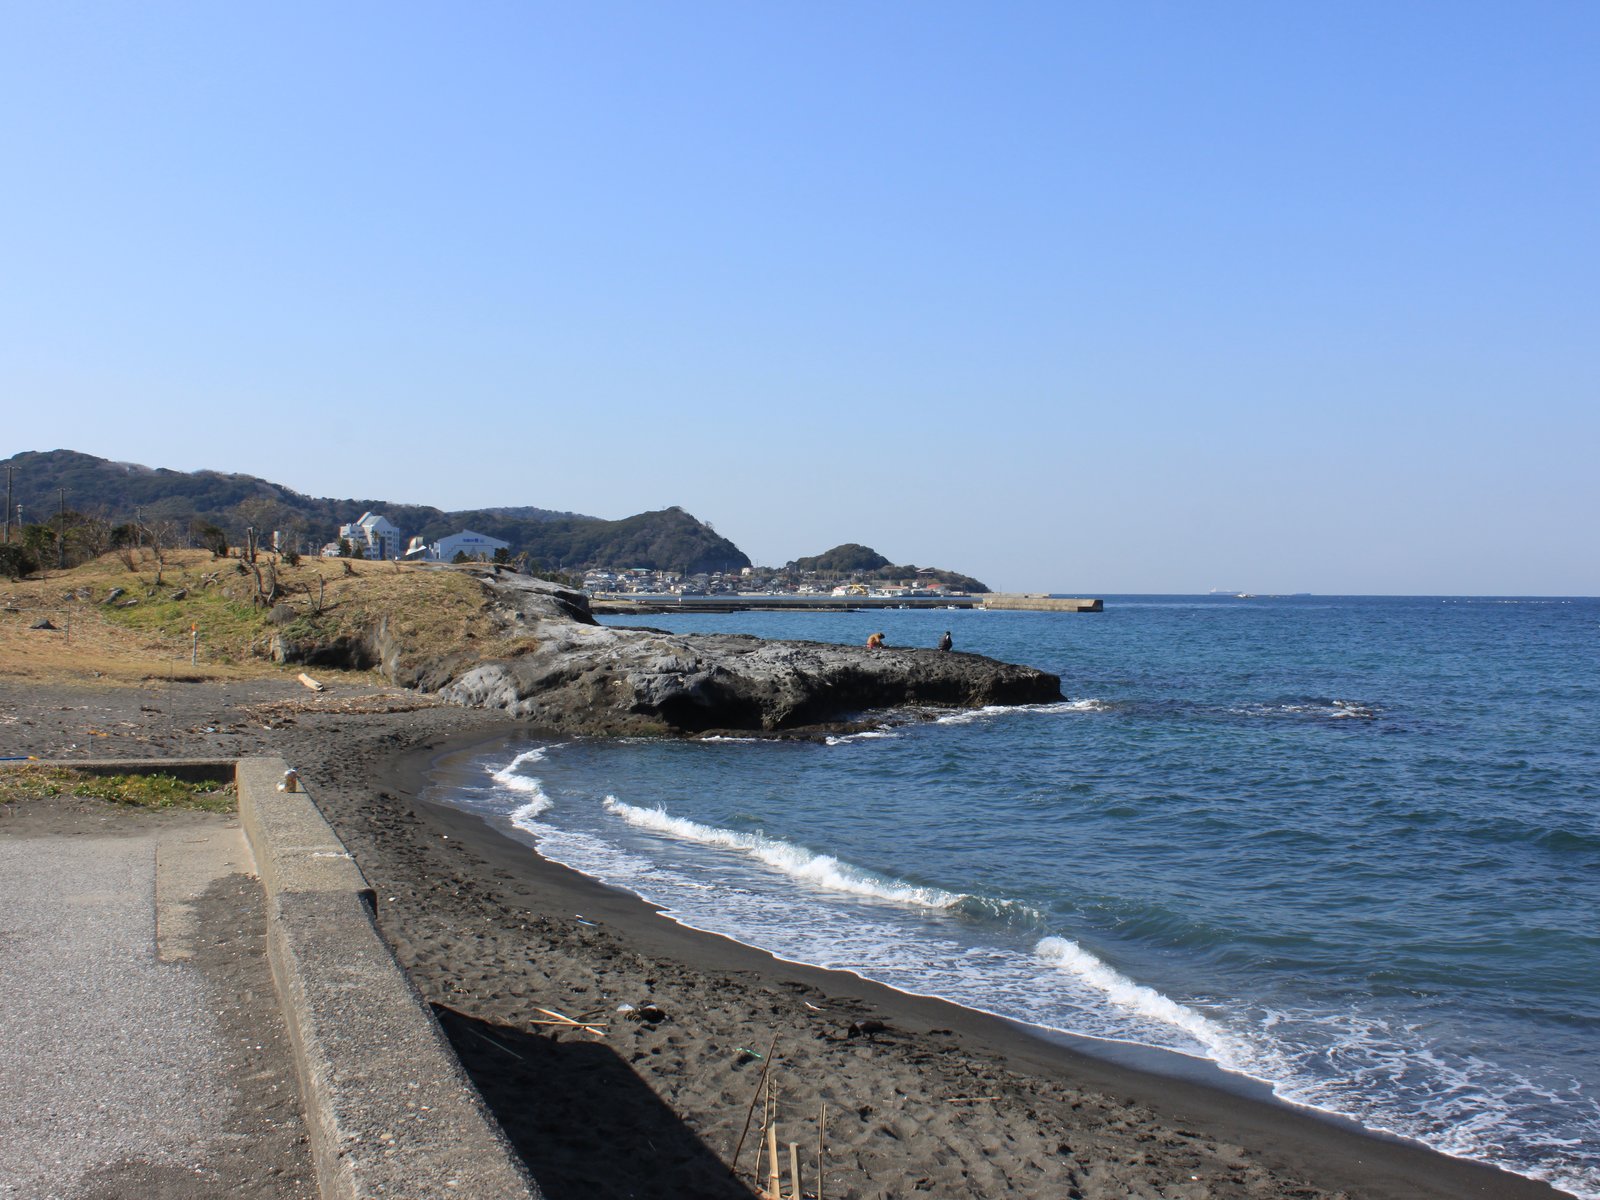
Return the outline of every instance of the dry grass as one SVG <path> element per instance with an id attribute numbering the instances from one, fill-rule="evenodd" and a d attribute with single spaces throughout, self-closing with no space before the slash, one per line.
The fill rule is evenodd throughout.
<path id="1" fill-rule="evenodd" d="M 212 680 L 255 678 L 300 670 L 271 663 L 270 646 L 275 632 L 300 641 L 364 635 L 386 617 L 405 644 L 427 654 L 471 644 L 496 653 L 516 653 L 517 645 L 500 636 L 477 582 L 462 573 L 403 564 L 306 558 L 296 567 L 271 559 L 284 603 L 294 610 L 293 620 L 277 626 L 267 621 L 267 609 L 256 602 L 256 577 L 236 559 L 215 559 L 205 550 L 167 552 L 164 563 L 148 550 L 124 556 L 108 555 L 73 569 L 23 581 L 0 583 L 0 675 L 46 682 L 138 683 L 153 678 Z M 58 631 L 31 630 L 29 626 L 40 617 L 50 619 Z M 126 590 L 113 604 L 104 603 L 115 587 Z M 373 681 L 367 673 L 352 673 L 364 682 Z"/>

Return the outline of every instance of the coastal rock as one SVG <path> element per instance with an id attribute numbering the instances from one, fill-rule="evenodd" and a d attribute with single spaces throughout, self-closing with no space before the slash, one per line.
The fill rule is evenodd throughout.
<path id="1" fill-rule="evenodd" d="M 768 732 L 809 728 L 865 711 L 907 706 L 956 707 L 1047 702 L 1062 698 L 1058 676 L 976 655 L 917 649 L 877 650 L 810 642 L 768 640 L 746 635 L 675 635 L 653 630 L 606 627 L 594 623 L 583 594 L 512 572 L 483 568 L 461 568 L 480 577 L 510 653 L 497 656 L 495 644 L 484 644 L 481 657 L 415 658 L 382 627 L 370 642 L 371 652 L 389 678 L 463 705 L 499 709 L 555 730 L 596 734 L 695 734 L 718 730 Z"/>

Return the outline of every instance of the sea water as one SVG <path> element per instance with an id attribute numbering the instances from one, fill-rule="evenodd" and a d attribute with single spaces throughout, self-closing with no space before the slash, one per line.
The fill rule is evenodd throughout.
<path id="1" fill-rule="evenodd" d="M 679 615 L 610 622 L 859 644 L 877 630 L 893 645 L 932 647 L 948 628 L 957 648 L 1059 673 L 1067 699 L 1060 703 L 953 713 L 814 743 L 581 739 L 529 745 L 485 758 L 446 797 L 497 822 L 553 858 L 662 906 L 673 919 L 804 961 L 1118 1047 L 1164 1050 L 1267 1085 L 1280 1097 L 1600 1199 L 1600 600 L 1582 599 L 1108 597 L 1104 614 L 925 611 Z"/>

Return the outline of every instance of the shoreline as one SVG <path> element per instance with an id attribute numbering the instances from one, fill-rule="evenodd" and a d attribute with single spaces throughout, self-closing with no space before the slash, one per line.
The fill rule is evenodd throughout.
<path id="1" fill-rule="evenodd" d="M 1209 1060 L 1194 1058 L 1191 1071 L 1180 1069 L 1187 1056 L 1132 1044 L 1104 1043 L 1105 1053 L 1074 1045 L 1102 1042 L 1032 1026 L 936 997 L 907 992 L 851 973 L 782 959 L 761 948 L 679 922 L 651 902 L 540 855 L 532 841 L 498 829 L 487 819 L 428 795 L 442 785 L 436 776 L 451 764 L 541 737 L 540 731 L 515 727 L 484 736 L 485 731 L 460 733 L 403 755 L 385 774 L 427 824 L 470 847 L 494 869 L 524 876 L 543 894 L 566 901 L 564 907 L 614 931 L 645 953 L 671 958 L 700 971 L 746 973 L 805 988 L 838 1003 L 863 1007 L 887 1016 L 891 1028 L 920 1038 L 947 1029 L 970 1048 L 1024 1074 L 1094 1089 L 1161 1112 L 1172 1121 L 1245 1146 L 1279 1170 L 1302 1171 L 1316 1184 L 1366 1196 L 1451 1196 L 1558 1197 L 1566 1194 L 1543 1182 L 1473 1160 L 1452 1157 L 1409 1138 L 1365 1128 L 1351 1119 L 1277 1098 L 1266 1083 L 1243 1076 L 1230 1076 Z"/>
<path id="2" fill-rule="evenodd" d="M 944 1196 L 1307 1200 L 1565 1196 L 1548 1184 L 1345 1125 L 1312 1111 L 1094 1057 L 1004 1019 L 836 972 L 786 962 L 755 948 L 663 918 L 653 905 L 544 858 L 475 815 L 428 798 L 433 773 L 445 758 L 538 740 L 545 732 L 493 712 L 435 704 L 398 689 L 351 683 L 314 698 L 291 680 L 125 687 L 0 680 L 0 698 L 16 717 L 0 724 L 3 751 L 61 758 L 280 755 L 294 767 L 375 890 L 379 927 L 418 990 L 432 1004 L 466 1069 L 549 1200 L 652 1196 L 754 1200 L 755 1137 L 746 1140 L 736 1175 L 728 1169 L 761 1077 L 774 1038 L 781 1139 L 811 1146 L 805 1187 L 813 1194 L 817 1115 L 827 1105 L 826 1195 L 832 1200 L 900 1197 L 918 1191 Z M 599 1037 L 543 1020 L 542 1008 L 605 1024 Z M 627 1020 L 619 1005 L 658 1005 L 659 1019 Z"/>

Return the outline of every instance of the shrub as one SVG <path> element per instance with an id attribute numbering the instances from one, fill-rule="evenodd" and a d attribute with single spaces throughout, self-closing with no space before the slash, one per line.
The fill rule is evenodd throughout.
<path id="1" fill-rule="evenodd" d="M 0 544 L 0 577 L 12 579 L 22 579 L 36 572 L 40 565 L 38 556 L 30 547 L 17 543 Z"/>

